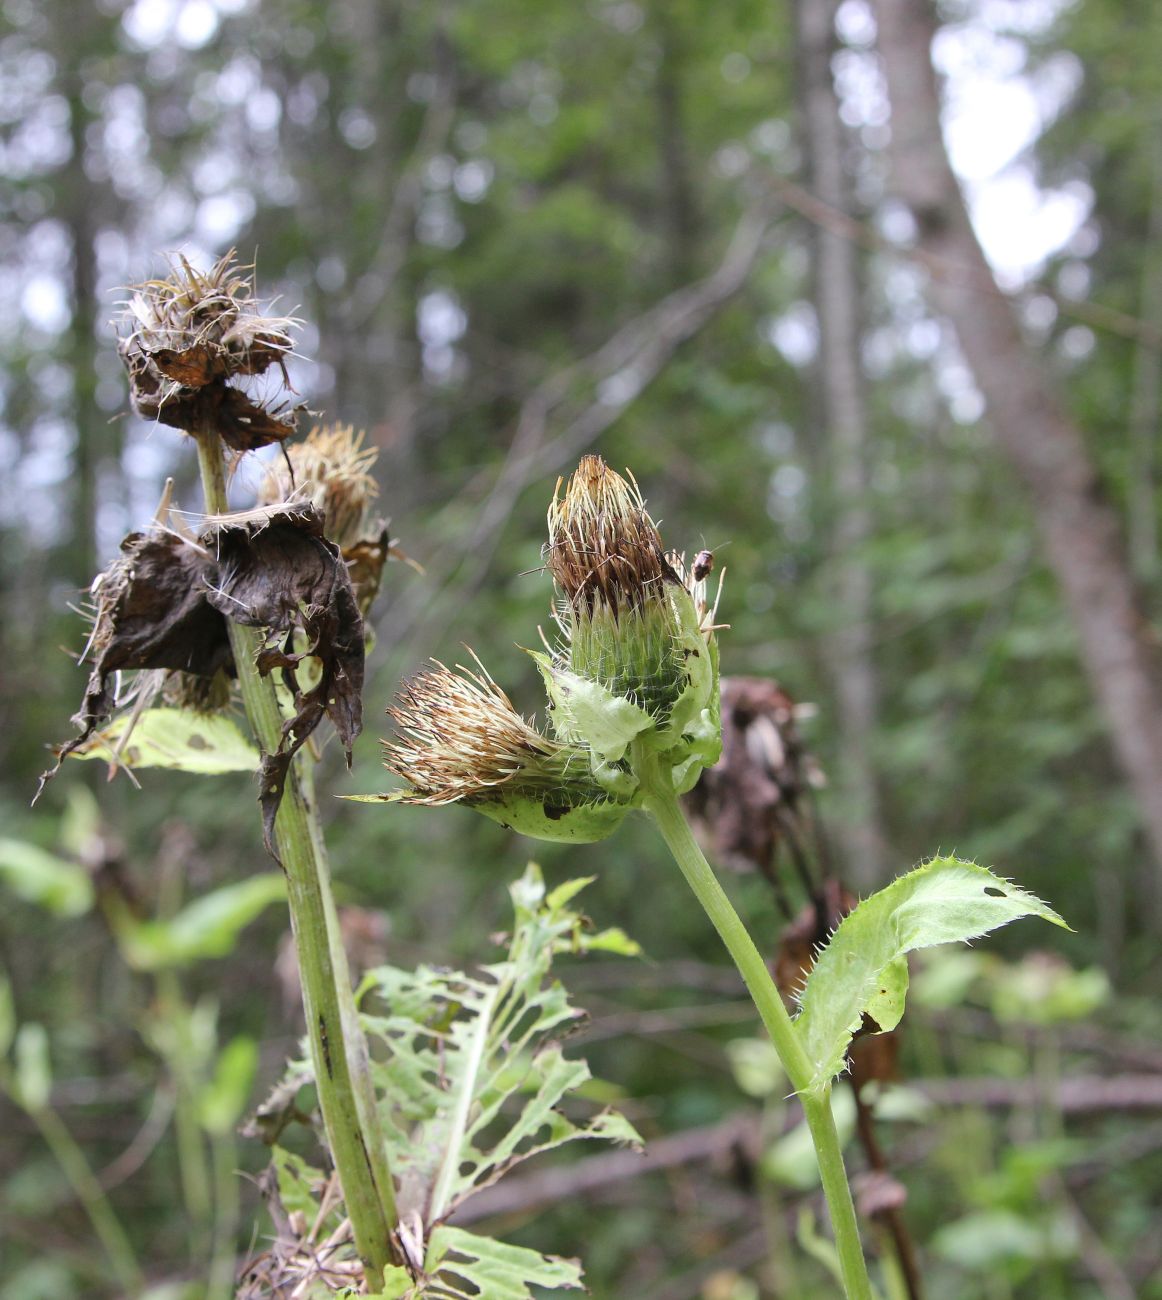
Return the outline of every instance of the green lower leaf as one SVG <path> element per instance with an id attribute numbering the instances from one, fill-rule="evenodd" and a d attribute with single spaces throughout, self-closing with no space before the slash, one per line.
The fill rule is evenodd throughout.
<path id="1" fill-rule="evenodd" d="M 939 858 L 926 863 L 864 901 L 844 919 L 814 965 L 801 998 L 801 1012 L 794 1026 L 814 1070 L 809 1090 L 819 1092 L 843 1069 L 846 1049 L 866 1013 L 882 1031 L 894 1028 L 903 1014 L 908 982 L 907 952 L 948 942 L 969 940 L 1025 916 L 1037 916 L 1068 929 L 1061 917 L 1039 899 L 978 865 L 951 858 Z"/>
<path id="2" fill-rule="evenodd" d="M 431 1275 L 438 1275 L 443 1285 L 438 1293 L 450 1297 L 487 1297 L 491 1300 L 532 1300 L 531 1286 L 555 1290 L 581 1289 L 581 1268 L 578 1261 L 544 1255 L 532 1250 L 500 1242 L 455 1228 L 443 1226 L 433 1231 L 425 1262 L 425 1270 Z M 467 1285 L 461 1289 L 456 1286 L 457 1278 Z"/>
<path id="3" fill-rule="evenodd" d="M 52 1073 L 47 1032 L 40 1023 L 30 1022 L 21 1026 L 16 1035 L 14 1048 L 16 1092 L 20 1105 L 32 1112 L 42 1110 L 48 1105 L 52 1084 Z"/>
<path id="4" fill-rule="evenodd" d="M 70 753 L 70 757 L 80 759 L 101 759 L 125 768 L 165 768 L 205 775 L 258 771 L 260 755 L 231 718 L 173 708 L 145 709 L 135 721 L 129 713 L 116 718 Z"/>

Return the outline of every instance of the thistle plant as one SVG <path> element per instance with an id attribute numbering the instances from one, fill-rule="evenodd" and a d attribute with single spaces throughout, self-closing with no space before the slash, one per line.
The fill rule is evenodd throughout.
<path id="1" fill-rule="evenodd" d="M 1046 904 L 976 864 L 940 857 L 901 877 L 846 916 L 819 954 L 798 998 L 799 1012 L 793 1020 L 761 955 L 692 835 L 679 800 L 721 752 L 717 611 L 722 581 L 712 600 L 707 586 L 712 565 L 704 552 L 688 567 L 680 554 L 666 551 L 635 482 L 613 472 L 598 456 L 588 455 L 550 504 L 544 560 L 555 586 L 559 645 L 532 653 L 547 689 L 550 735 L 520 716 L 483 667 L 452 671 L 440 664 L 404 685 L 391 712 L 399 732 L 386 746 L 385 763 L 411 787 L 381 797 L 390 801 L 434 806 L 460 802 L 525 834 L 553 840 L 601 840 L 634 809 L 650 817 L 738 968 L 800 1103 L 814 1144 L 835 1238 L 838 1270 L 847 1297 L 870 1300 L 872 1289 L 831 1106 L 832 1080 L 845 1069 L 847 1048 L 856 1032 L 892 1030 L 903 1013 L 910 950 L 974 937 L 1024 915 L 1065 924 Z"/>
<path id="2" fill-rule="evenodd" d="M 370 453 L 352 431 L 315 430 L 297 452 L 284 449 L 290 477 L 298 460 L 304 484 L 275 482 L 258 509 L 231 514 L 226 495 L 227 471 L 246 452 L 287 441 L 295 431 L 296 412 L 285 370 L 295 320 L 261 310 L 250 269 L 227 255 L 205 274 L 180 258 L 167 278 L 148 281 L 132 290 L 122 313 L 120 347 L 137 413 L 184 430 L 197 447 L 205 510 L 197 532 L 163 506 L 151 529 L 125 538 L 121 557 L 94 584 L 93 667 L 77 722 L 81 735 L 59 749 L 56 771 L 65 757 L 109 756 L 113 767 L 171 766 L 193 771 L 258 770 L 265 844 L 283 868 L 302 985 L 306 1028 L 322 1120 L 361 1265 L 376 1279 L 399 1258 L 394 1188 L 338 923 L 310 766 L 301 751 L 327 717 L 348 756 L 361 725 L 365 633 L 362 614 L 371 603 L 388 550 L 386 526 L 371 517 Z M 225 718 L 209 720 L 204 710 L 221 699 L 222 676 L 234 681 L 258 751 Z M 109 719 L 127 701 L 117 691 L 127 669 L 152 677 L 131 712 Z M 246 379 L 280 370 L 284 383 L 259 400 L 244 388 Z M 153 710 L 142 706 L 157 698 L 197 706 Z"/>

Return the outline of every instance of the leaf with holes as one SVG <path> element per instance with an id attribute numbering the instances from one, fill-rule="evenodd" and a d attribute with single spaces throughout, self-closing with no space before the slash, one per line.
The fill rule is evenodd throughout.
<path id="1" fill-rule="evenodd" d="M 817 959 L 800 998 L 801 1011 L 794 1028 L 812 1066 L 811 1092 L 821 1092 L 843 1068 L 847 1046 L 867 1015 L 881 1032 L 894 1028 L 902 1017 L 908 984 L 907 952 L 950 942 L 967 941 L 1024 916 L 1037 916 L 1068 929 L 1066 922 L 1045 903 L 983 867 L 949 857 L 932 859 L 867 899 L 845 917 Z"/>
<path id="2" fill-rule="evenodd" d="M 569 905 L 576 890 L 570 883 L 547 894 L 539 868 L 533 864 L 511 889 L 516 920 L 506 958 L 471 975 L 422 967 L 413 973 L 386 967 L 366 975 L 359 997 L 379 1003 L 383 1012 L 363 1015 L 369 1037 L 384 1044 L 386 1062 L 373 1064 L 393 1171 L 400 1183 L 400 1214 L 417 1213 L 425 1226 L 438 1224 L 469 1197 L 530 1156 L 579 1139 L 601 1139 L 635 1144 L 639 1137 L 626 1119 L 608 1109 L 583 1122 L 563 1115 L 560 1103 L 591 1078 L 586 1062 L 566 1057 L 555 1036 L 575 1023 L 582 1013 L 571 1006 L 562 984 L 548 977 L 555 954 L 605 948 L 626 950 L 624 935 L 588 934 L 582 916 Z"/>

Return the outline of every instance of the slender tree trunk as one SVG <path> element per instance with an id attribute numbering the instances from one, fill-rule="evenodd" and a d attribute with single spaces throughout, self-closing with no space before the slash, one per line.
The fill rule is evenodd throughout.
<path id="1" fill-rule="evenodd" d="M 61 82 L 69 108 L 69 133 L 74 158 L 58 189 L 59 214 L 69 233 L 72 263 L 69 281 L 71 318 L 67 342 L 68 358 L 73 387 L 73 420 L 75 431 L 73 524 L 70 576 L 80 588 L 87 588 L 97 571 L 97 521 L 101 470 L 115 450 L 112 427 L 96 406 L 96 352 L 97 268 L 94 242 L 97 222 L 96 195 L 83 166 L 91 115 L 83 99 L 82 61 L 94 44 L 93 17 L 84 5 L 77 13 L 58 3 L 55 14 L 59 32 L 56 46 L 62 55 Z"/>
<path id="2" fill-rule="evenodd" d="M 686 47 L 686 35 L 682 27 L 681 17 L 670 12 L 668 3 L 656 7 L 655 16 L 659 35 L 660 59 L 655 85 L 661 168 L 662 217 L 667 234 L 670 286 L 688 282 L 695 275 L 698 226 L 696 199 L 691 177 L 685 122 L 682 79 Z"/>
<path id="3" fill-rule="evenodd" d="M 878 711 L 878 686 L 872 652 L 872 577 L 864 553 L 874 525 L 869 504 L 866 408 L 860 358 L 861 290 L 857 248 L 836 232 L 815 226 L 815 302 L 820 338 L 817 370 L 825 439 L 824 460 L 830 481 L 831 568 L 838 623 L 826 646 L 841 751 L 838 773 L 843 815 L 836 825 L 846 878 L 863 892 L 882 884 L 886 854 L 872 750 Z M 815 196 L 834 209 L 846 210 L 850 197 L 843 164 L 844 136 L 831 69 L 836 5 L 832 0 L 799 0 L 797 7 L 797 58 L 808 184 Z"/>
<path id="4" fill-rule="evenodd" d="M 1144 581 L 1154 577 L 1158 567 L 1157 488 L 1156 448 L 1162 386 L 1162 353 L 1146 339 L 1138 339 L 1134 358 L 1133 383 L 1129 420 L 1129 522 L 1130 550 L 1136 576 Z M 1162 330 L 1162 120 L 1154 125 L 1153 136 L 1148 142 L 1151 152 L 1152 184 L 1139 315 L 1156 329 Z"/>
<path id="5" fill-rule="evenodd" d="M 1114 751 L 1135 796 L 1156 862 L 1162 866 L 1162 684 L 1156 650 L 1138 604 L 1117 516 L 1104 498 L 1080 431 L 1065 412 L 1038 357 L 1025 345 L 1012 304 L 996 288 L 950 165 L 940 129 L 940 101 L 930 51 L 935 25 L 927 0 L 873 0 L 880 46 L 892 107 L 892 159 L 895 191 L 909 206 L 917 223 L 919 248 L 942 268 L 958 267 L 962 274 L 935 275 L 931 291 L 939 308 L 950 318 L 987 405 L 994 434 L 1027 489 L 1049 564 L 1054 571 L 1078 634 L 1083 664 L 1106 721 Z"/>

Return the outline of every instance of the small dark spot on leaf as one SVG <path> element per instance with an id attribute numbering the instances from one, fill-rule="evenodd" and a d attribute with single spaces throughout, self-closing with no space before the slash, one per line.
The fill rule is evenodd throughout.
<path id="1" fill-rule="evenodd" d="M 1005 897 L 1005 891 L 1002 889 L 995 886 L 985 886 L 984 889 L 985 894 L 994 897 Z"/>
<path id="2" fill-rule="evenodd" d="M 559 820 L 572 809 L 568 803 L 563 805 L 558 804 L 554 804 L 547 798 L 543 804 L 543 811 L 545 816 L 550 820 L 555 821 Z"/>
<path id="3" fill-rule="evenodd" d="M 188 742 L 189 747 L 197 751 L 203 751 L 210 748 L 209 742 L 200 733 L 194 733 L 190 735 Z"/>

